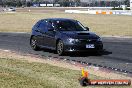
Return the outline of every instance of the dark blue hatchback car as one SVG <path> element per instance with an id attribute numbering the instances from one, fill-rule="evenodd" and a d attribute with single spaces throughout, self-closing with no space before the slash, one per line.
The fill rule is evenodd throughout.
<path id="1" fill-rule="evenodd" d="M 35 50 L 38 50 L 40 48 L 45 48 L 49 49 L 56 50 L 59 55 L 61 55 L 65 53 L 66 52 L 84 51 L 93 51 L 98 52 L 102 50 L 103 49 L 103 45 L 102 41 L 100 37 L 94 33 L 90 32 L 88 27 L 84 27 L 79 21 L 71 19 L 61 18 L 51 18 L 47 19 L 44 19 L 40 20 L 33 26 L 32 31 L 31 37 L 30 39 L 30 43 L 31 47 Z"/>

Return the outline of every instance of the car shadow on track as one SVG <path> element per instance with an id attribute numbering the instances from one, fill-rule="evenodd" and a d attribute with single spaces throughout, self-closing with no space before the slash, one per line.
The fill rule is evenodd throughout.
<path id="1" fill-rule="evenodd" d="M 100 56 L 112 54 L 112 52 L 104 49 L 103 51 L 96 53 L 98 52 L 72 52 L 66 53 L 62 56 L 78 57 L 82 57 L 95 56 Z M 41 51 L 50 53 L 57 54 L 55 50 L 43 49 L 39 50 Z"/>
<path id="2" fill-rule="evenodd" d="M 96 56 L 100 56 L 112 54 L 112 52 L 111 51 L 103 50 L 104 51 L 96 52 L 81 52 L 71 53 L 67 53 L 66 57 L 67 56 L 74 57 L 83 57 Z"/>

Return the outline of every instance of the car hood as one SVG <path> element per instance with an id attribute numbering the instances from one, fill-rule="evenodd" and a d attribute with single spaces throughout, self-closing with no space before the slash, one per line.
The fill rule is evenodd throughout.
<path id="1" fill-rule="evenodd" d="M 78 39 L 86 39 L 84 38 L 88 39 L 86 38 L 91 39 L 98 39 L 100 37 L 95 34 L 95 33 L 87 31 L 63 31 L 62 34 L 67 36 L 68 37 Z"/>

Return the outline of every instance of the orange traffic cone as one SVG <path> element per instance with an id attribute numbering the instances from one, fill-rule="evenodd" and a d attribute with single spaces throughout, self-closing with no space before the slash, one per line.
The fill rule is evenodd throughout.
<path id="1" fill-rule="evenodd" d="M 85 68 L 82 68 L 82 76 L 79 80 L 81 86 L 85 86 L 90 85 L 90 79 L 88 79 L 88 72 L 83 69 Z"/>
<path id="2" fill-rule="evenodd" d="M 82 77 L 87 77 L 88 79 L 88 72 L 83 69 L 85 68 L 82 68 Z"/>

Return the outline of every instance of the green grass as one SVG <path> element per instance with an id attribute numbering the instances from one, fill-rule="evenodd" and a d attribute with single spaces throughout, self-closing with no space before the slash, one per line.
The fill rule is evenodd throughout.
<path id="1" fill-rule="evenodd" d="M 54 66 L 48 65 L 49 64 L 35 63 L 28 63 L 27 61 L 23 61 L 10 59 L 6 59 L 2 58 L 4 59 L 0 59 L 0 84 L 1 88 L 79 88 L 80 86 L 78 82 L 78 78 L 80 77 L 80 73 L 79 71 L 71 70 Z M 96 77 L 95 75 L 94 77 Z"/>
<path id="2" fill-rule="evenodd" d="M 81 88 L 80 83 L 79 85 L 78 79 L 81 75 L 81 71 L 72 70 L 64 68 L 53 66 L 52 66 L 48 64 L 41 63 L 35 62 L 30 63 L 27 61 L 22 60 L 10 59 L 0 58 L 0 87 L 3 88 Z M 111 88 L 110 86 L 102 86 L 94 87 L 96 86 L 91 86 L 86 88 Z M 90 75 L 90 78 L 93 79 L 98 79 L 101 77 L 93 76 L 95 75 Z M 120 86 L 116 87 L 116 86 L 112 88 L 128 88 L 130 87 L 122 87 Z"/>
<path id="3" fill-rule="evenodd" d="M 1 13 L 0 16 L 0 31 L 3 32 L 31 32 L 31 29 L 34 24 L 39 20 L 43 18 L 54 18 L 59 17 L 66 18 L 70 18 L 79 20 L 82 24 L 91 28 L 90 30 L 97 33 L 97 34 L 102 35 L 109 35 L 128 36 L 132 36 L 132 16 L 128 16 L 110 15 L 97 15 L 79 14 L 70 14 L 54 12 L 55 13 L 31 13 L 33 12 L 25 13 L 21 13 L 17 12 L 19 13 Z"/>

